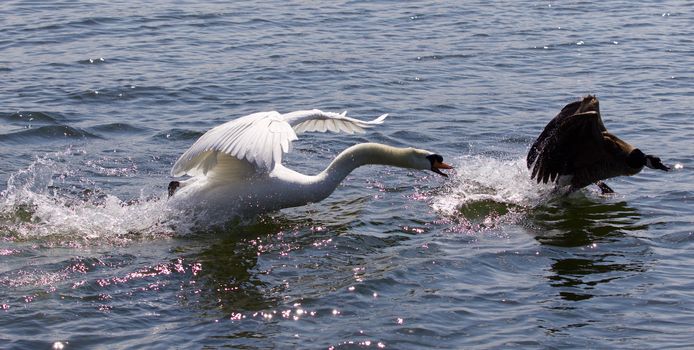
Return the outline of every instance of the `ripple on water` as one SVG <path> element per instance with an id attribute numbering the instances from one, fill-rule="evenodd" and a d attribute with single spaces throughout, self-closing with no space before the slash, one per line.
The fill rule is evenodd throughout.
<path id="1" fill-rule="evenodd" d="M 109 123 L 93 126 L 86 129 L 90 131 L 99 134 L 125 134 L 129 135 L 136 134 L 141 134 L 146 132 L 150 130 L 149 128 L 140 126 L 136 126 L 131 124 L 125 123 Z"/>

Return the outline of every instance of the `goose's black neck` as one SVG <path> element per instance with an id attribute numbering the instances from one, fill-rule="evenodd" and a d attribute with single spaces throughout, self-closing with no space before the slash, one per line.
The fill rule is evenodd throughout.
<path id="1" fill-rule="evenodd" d="M 646 165 L 646 155 L 641 151 L 637 148 L 637 149 L 632 150 L 627 157 L 626 161 L 627 165 L 632 168 L 637 169 L 641 168 Z"/>

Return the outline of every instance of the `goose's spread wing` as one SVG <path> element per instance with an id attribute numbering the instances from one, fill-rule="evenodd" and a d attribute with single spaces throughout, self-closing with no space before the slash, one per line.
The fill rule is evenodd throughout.
<path id="1" fill-rule="evenodd" d="M 537 156 L 542 148 L 544 147 L 544 143 L 556 133 L 558 128 L 569 118 L 575 114 L 583 112 L 593 111 L 597 112 L 599 117 L 599 111 L 595 109 L 593 104 L 591 104 L 594 98 L 593 96 L 589 96 L 581 100 L 572 102 L 568 104 L 551 120 L 549 122 L 545 128 L 535 141 L 528 152 L 527 163 L 529 170 L 537 158 Z M 606 131 L 604 125 L 602 125 L 602 120 L 600 120 L 599 124 L 602 131 Z"/>
<path id="2" fill-rule="evenodd" d="M 315 110 L 294 112 L 282 115 L 277 112 L 261 112 L 242 117 L 218 126 L 210 130 L 197 140 L 177 161 L 174 165 L 171 172 L 172 176 L 181 176 L 186 174 L 192 176 L 206 174 L 217 165 L 219 157 L 227 155 L 233 158 L 224 166 L 234 164 L 241 169 L 235 172 L 223 171 L 229 175 L 240 176 L 249 172 L 261 170 L 268 171 L 272 170 L 276 164 L 281 163 L 282 154 L 289 152 L 291 142 L 297 139 L 297 133 L 310 131 L 357 132 L 363 132 L 365 128 L 382 123 L 387 115 L 383 115 L 372 121 L 363 121 L 348 117 L 344 113 L 340 114 Z M 239 162 L 234 163 L 234 159 Z"/>
<path id="3" fill-rule="evenodd" d="M 604 159 L 605 149 L 602 132 L 604 128 L 599 113 L 592 111 L 555 118 L 549 123 L 543 132 L 533 145 L 527 159 L 528 167 L 532 172 L 531 178 L 544 183 L 556 181 L 559 175 L 575 175 L 576 169 L 581 168 L 586 169 L 590 167 L 590 159 Z"/>
<path id="4" fill-rule="evenodd" d="M 575 114 L 593 111 L 598 113 L 598 125 L 601 131 L 606 131 L 606 130 L 599 116 L 599 111 L 597 105 L 597 98 L 593 96 L 588 96 L 580 100 L 572 102 L 563 107 L 561 111 L 548 123 L 543 131 L 532 145 L 527 156 L 527 167 L 530 169 L 532 165 L 535 161 L 540 151 L 547 139 L 552 137 L 556 132 L 559 127 Z"/>

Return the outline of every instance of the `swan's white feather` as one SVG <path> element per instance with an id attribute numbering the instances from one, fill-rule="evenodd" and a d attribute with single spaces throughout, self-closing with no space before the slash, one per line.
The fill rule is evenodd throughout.
<path id="1" fill-rule="evenodd" d="M 371 121 L 364 121 L 346 116 L 346 112 L 341 113 L 325 112 L 315 109 L 312 110 L 300 111 L 284 114 L 285 121 L 293 127 L 297 134 L 314 131 L 324 132 L 329 130 L 333 132 L 345 132 L 351 134 L 355 132 L 364 133 L 364 128 L 368 128 L 377 125 L 382 124 L 388 114 L 384 114 L 377 118 Z"/>
<path id="2" fill-rule="evenodd" d="M 216 165 L 206 173 L 208 181 L 219 182 L 227 184 L 231 182 L 249 178 L 255 174 L 255 169 L 249 162 L 240 160 L 227 154 L 216 152 L 215 151 Z"/>
<path id="3" fill-rule="evenodd" d="M 325 132 L 345 132 L 351 134 L 382 123 L 387 116 L 385 114 L 371 121 L 364 121 L 345 116 L 346 112 L 341 113 L 325 112 L 314 109 L 281 114 L 275 111 L 254 113 L 228 122 L 213 128 L 198 139 L 175 163 L 170 174 L 174 176 L 191 175 L 189 176 L 208 175 L 210 171 L 215 171 L 217 175 L 239 176 L 239 172 L 227 170 L 231 165 L 244 168 L 240 173 L 244 174 L 250 169 L 259 172 L 270 172 L 276 165 L 281 163 L 283 153 L 290 152 L 291 142 L 298 139 L 297 134 L 314 131 Z M 227 155 L 241 162 L 247 162 L 244 166 L 227 160 L 223 155 Z M 220 164 L 220 159 L 225 159 L 224 168 L 216 169 Z"/>

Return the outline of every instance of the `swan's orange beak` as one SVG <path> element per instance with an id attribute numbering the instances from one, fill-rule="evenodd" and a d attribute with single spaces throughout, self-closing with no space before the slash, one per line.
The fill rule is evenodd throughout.
<path id="1" fill-rule="evenodd" d="M 432 161 L 432 166 L 431 170 L 438 174 L 439 174 L 445 177 L 448 177 L 448 175 L 440 171 L 439 169 L 453 169 L 453 167 L 443 162 L 436 160 Z"/>

